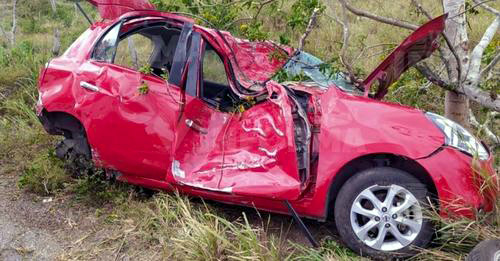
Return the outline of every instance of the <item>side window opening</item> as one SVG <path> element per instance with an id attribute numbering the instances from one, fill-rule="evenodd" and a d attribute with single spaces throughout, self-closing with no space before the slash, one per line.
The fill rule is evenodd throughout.
<path id="1" fill-rule="evenodd" d="M 116 46 L 121 27 L 122 23 L 118 23 L 110 30 L 106 34 L 99 42 L 94 50 L 92 57 L 94 60 L 107 62 L 108 63 L 112 63 L 114 59 L 114 56 L 116 52 Z"/>
<path id="2" fill-rule="evenodd" d="M 100 40 L 93 53 L 93 59 L 96 60 L 115 64 L 132 69 L 137 70 L 149 65 L 153 74 L 161 78 L 166 72 L 170 72 L 181 30 L 177 28 L 170 27 L 165 23 L 156 23 L 156 25 L 151 25 L 146 22 L 140 24 L 129 30 L 123 31 L 120 34 L 121 22 L 113 28 Z"/>
<path id="3" fill-rule="evenodd" d="M 180 30 L 175 28 L 168 28 L 164 26 L 152 26 L 135 31 L 129 32 L 123 36 L 118 45 L 116 58 L 114 63 L 120 65 L 138 70 L 146 66 L 150 66 L 153 74 L 160 77 L 171 70 L 175 52 L 180 34 Z"/>
<path id="4" fill-rule="evenodd" d="M 137 33 L 129 36 L 125 39 L 122 39 L 118 44 L 116 55 L 114 62 L 114 64 L 120 65 L 126 67 L 138 70 L 142 67 L 149 64 L 149 60 L 154 49 L 154 45 L 152 39 L 147 36 Z"/>
<path id="5" fill-rule="evenodd" d="M 223 60 L 213 47 L 206 43 L 204 55 L 202 61 L 202 80 L 200 96 L 203 100 L 221 110 L 222 111 L 229 111 L 234 108 L 238 100 L 236 95 L 234 95 L 229 85 L 226 69 Z"/>

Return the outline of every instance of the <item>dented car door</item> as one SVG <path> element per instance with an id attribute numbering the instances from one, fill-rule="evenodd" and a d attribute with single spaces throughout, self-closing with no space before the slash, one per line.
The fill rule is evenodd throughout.
<path id="1" fill-rule="evenodd" d="M 81 96 L 80 109 L 83 114 L 92 116 L 92 121 L 87 125 L 89 142 L 92 144 L 94 161 L 100 166 L 126 173 L 139 177 L 156 180 L 164 180 L 169 164 L 164 160 L 169 158 L 174 139 L 175 120 L 178 114 L 180 101 L 180 88 L 172 84 L 168 84 L 158 76 L 147 73 L 142 73 L 132 67 L 125 57 L 129 55 L 129 51 L 140 57 L 150 57 L 154 49 L 162 48 L 161 43 L 153 43 L 152 39 L 155 35 L 151 31 L 150 27 L 142 27 L 141 31 L 134 31 L 134 22 L 130 20 L 126 30 L 121 22 L 107 33 L 97 45 L 92 59 L 81 66 L 80 84 L 85 93 Z M 131 36 L 142 36 L 141 48 L 136 48 L 131 45 Z M 143 66 L 150 66 L 150 62 L 145 58 Z M 155 32 L 161 33 L 163 29 L 158 27 Z"/>
<path id="2" fill-rule="evenodd" d="M 175 182 L 183 185 L 210 190 L 219 190 L 219 183 L 221 178 L 222 172 L 219 166 L 223 163 L 223 145 L 224 129 L 229 118 L 228 115 L 210 106 L 198 97 L 198 90 L 200 74 L 200 65 L 202 46 L 202 41 L 200 33 L 196 32 L 192 33 L 190 37 L 191 46 L 186 53 L 188 41 L 184 41 L 187 36 L 189 28 L 186 26 L 180 41 L 178 49 L 176 53 L 177 60 L 187 60 L 189 65 L 185 79 L 184 102 L 183 110 L 176 127 L 175 148 L 172 161 L 171 170 Z M 181 70 L 176 75 L 186 74 Z"/>
<path id="3" fill-rule="evenodd" d="M 224 141 L 224 164 L 220 167 L 224 170 L 220 188 L 231 189 L 234 194 L 267 198 L 279 200 L 295 200 L 300 196 L 303 186 L 299 172 L 295 142 L 295 129 L 292 114 L 292 101 L 283 87 L 278 85 L 267 88 L 273 88 L 267 99 L 243 112 L 233 115 L 227 129 Z"/>
<path id="4" fill-rule="evenodd" d="M 208 49 L 213 50 L 197 33 L 193 33 L 189 55 L 187 78 L 185 86 L 185 105 L 177 127 L 175 152 L 171 170 L 176 182 L 196 188 L 234 194 L 285 200 L 293 200 L 299 198 L 303 186 L 298 169 L 295 142 L 295 131 L 292 113 L 293 104 L 284 87 L 277 84 L 268 84 L 269 94 L 262 100 L 243 111 L 238 109 L 245 100 L 235 101 L 236 95 L 231 96 L 233 101 L 230 107 L 217 102 L 221 95 L 208 96 L 204 93 L 231 92 L 231 87 L 205 80 L 206 70 L 213 70 L 213 62 L 206 65 L 202 62 L 207 58 Z M 206 88 L 224 88 L 228 88 L 215 91 Z M 226 65 L 229 59 L 223 59 Z"/>

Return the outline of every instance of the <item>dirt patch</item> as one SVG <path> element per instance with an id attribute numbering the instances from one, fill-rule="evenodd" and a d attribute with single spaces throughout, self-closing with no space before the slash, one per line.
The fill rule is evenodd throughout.
<path id="1" fill-rule="evenodd" d="M 96 222 L 90 209 L 71 207 L 69 203 L 63 197 L 59 198 L 44 198 L 20 191 L 17 187 L 17 177 L 14 175 L 0 174 L 0 260 L 54 260 L 63 253 L 65 248 L 69 247 L 71 243 L 82 231 L 87 230 L 93 226 Z M 53 200 L 44 204 L 44 200 Z"/>

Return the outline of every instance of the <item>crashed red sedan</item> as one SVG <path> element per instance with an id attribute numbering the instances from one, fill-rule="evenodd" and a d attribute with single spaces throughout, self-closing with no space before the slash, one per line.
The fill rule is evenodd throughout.
<path id="1" fill-rule="evenodd" d="M 192 19 L 174 14 L 156 11 L 147 0 L 136 1 L 88 0 L 98 8 L 103 20 L 92 24 L 63 55 L 50 61 L 40 74 L 37 112 L 48 133 L 66 137 L 56 150 L 59 155 L 80 155 L 92 160 L 96 166 L 108 170 L 116 179 L 150 188 L 180 192 L 232 204 L 251 206 L 268 211 L 299 216 L 322 221 L 332 218 L 345 244 L 362 255 L 381 256 L 412 253 L 412 246 L 425 247 L 431 239 L 433 230 L 430 222 L 422 217 L 430 198 L 445 213 L 472 216 L 475 210 L 490 211 L 494 203 L 485 190 L 480 192 L 479 183 L 483 178 L 472 169 L 476 165 L 495 178 L 492 156 L 487 147 L 459 125 L 441 116 L 396 104 L 381 101 L 390 86 L 410 67 L 431 55 L 444 28 L 445 15 L 432 20 L 414 32 L 377 67 L 360 86 L 351 85 L 343 75 L 325 72 L 321 67 L 323 62 L 310 54 L 270 42 L 252 42 L 236 38 L 229 33 L 196 25 Z M 307 80 L 279 82 L 277 74 L 290 76 L 305 75 Z M 285 59 L 274 58 L 277 51 L 285 54 Z"/>

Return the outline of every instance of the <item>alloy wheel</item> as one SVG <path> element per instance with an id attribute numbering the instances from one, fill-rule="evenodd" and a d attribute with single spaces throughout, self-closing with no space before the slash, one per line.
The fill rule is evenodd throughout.
<path id="1" fill-rule="evenodd" d="M 418 236 L 422 228 L 422 219 L 423 213 L 421 205 L 413 194 L 405 188 L 394 184 L 389 186 L 374 185 L 362 191 L 353 202 L 350 211 L 351 227 L 358 238 L 366 245 L 374 249 L 382 251 L 395 251 L 403 248 L 411 244 Z"/>

